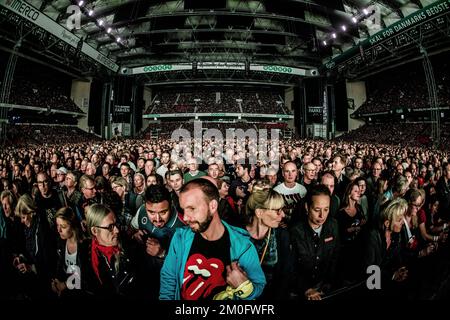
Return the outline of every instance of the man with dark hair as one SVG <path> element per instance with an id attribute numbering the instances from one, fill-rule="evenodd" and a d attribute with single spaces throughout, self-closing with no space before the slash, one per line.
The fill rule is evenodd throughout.
<path id="1" fill-rule="evenodd" d="M 40 172 L 37 176 L 38 191 L 35 196 L 35 201 L 38 208 L 44 212 L 47 218 L 49 224 L 52 230 L 56 231 L 55 226 L 55 222 L 54 218 L 58 209 L 67 205 L 67 203 L 63 191 L 52 188 L 52 181 L 46 172 Z"/>
<path id="2" fill-rule="evenodd" d="M 338 211 L 339 210 L 341 201 L 340 200 L 334 193 L 335 186 L 336 182 L 336 179 L 334 175 L 330 172 L 326 172 L 322 175 L 321 180 L 321 184 L 328 188 L 330 192 L 331 200 L 330 207 L 330 211 L 329 215 L 334 218 L 335 218 Z"/>
<path id="3" fill-rule="evenodd" d="M 163 151 L 161 155 L 161 164 L 155 172 L 163 177 L 165 177 L 166 172 L 169 170 L 170 163 L 171 159 L 171 155 L 169 151 Z"/>
<path id="4" fill-rule="evenodd" d="M 209 300 L 242 299 L 254 299 L 261 295 L 266 282 L 264 274 L 260 266 L 258 255 L 255 248 L 251 243 L 247 232 L 239 228 L 234 227 L 221 220 L 218 213 L 219 199 L 219 192 L 216 186 L 206 179 L 196 179 L 191 181 L 182 188 L 180 194 L 180 204 L 184 211 L 184 220 L 191 228 L 181 228 L 177 229 L 170 246 L 168 254 L 161 271 L 161 279 L 160 300 L 194 300 L 205 299 Z"/>
<path id="5" fill-rule="evenodd" d="M 251 165 L 247 163 L 248 164 L 237 164 L 236 169 L 236 174 L 237 178 L 231 182 L 230 186 L 229 191 L 230 196 L 237 202 L 240 198 L 245 200 L 249 197 L 250 193 L 248 190 L 249 185 L 252 179 L 249 174 L 251 169 Z"/>
<path id="6" fill-rule="evenodd" d="M 157 299 L 159 291 L 160 271 L 171 240 L 176 228 L 180 227 L 184 225 L 176 213 L 171 211 L 170 200 L 170 195 L 165 187 L 158 185 L 152 185 L 146 188 L 144 200 L 146 202 L 140 207 L 131 223 L 131 227 L 137 231 L 133 236 L 142 246 L 140 258 L 143 262 L 139 271 L 142 286 L 141 288 L 146 296 L 153 299 Z"/>
<path id="7" fill-rule="evenodd" d="M 330 208 L 330 191 L 325 185 L 315 185 L 306 196 L 305 208 L 307 212 L 307 216 L 302 217 L 301 222 L 291 229 L 291 241 L 293 249 L 294 261 L 296 261 L 294 278 L 295 294 L 308 300 L 320 300 L 332 288 L 335 277 L 339 251 L 339 241 L 338 226 L 336 221 L 333 217 L 328 217 Z"/>
<path id="8" fill-rule="evenodd" d="M 345 168 L 347 164 L 347 157 L 344 155 L 340 154 L 336 154 L 333 158 L 332 166 L 332 170 L 337 180 L 337 182 L 335 186 L 335 194 L 339 197 L 342 202 L 343 198 L 343 197 L 348 184 L 350 183 L 350 180 L 346 177 L 345 172 Z"/>
<path id="9" fill-rule="evenodd" d="M 172 190 L 170 194 L 171 200 L 171 205 L 172 211 L 176 214 L 177 214 L 181 219 L 183 215 L 183 212 L 180 206 L 179 201 L 179 194 L 182 187 L 184 183 L 183 176 L 182 172 L 179 170 L 170 170 L 166 173 L 168 173 L 168 177 L 167 182 L 171 189 Z"/>

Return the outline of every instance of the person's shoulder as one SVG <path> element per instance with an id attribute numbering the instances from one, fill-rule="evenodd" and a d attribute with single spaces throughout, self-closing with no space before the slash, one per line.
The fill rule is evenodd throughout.
<path id="1" fill-rule="evenodd" d="M 285 190 L 284 183 L 281 183 L 277 185 L 272 189 L 275 191 L 279 192 Z"/>
<path id="2" fill-rule="evenodd" d="M 306 228 L 308 224 L 306 219 L 301 219 L 298 221 L 293 225 L 289 228 L 289 233 L 298 235 L 303 234 L 306 232 Z"/>
<path id="3" fill-rule="evenodd" d="M 297 182 L 296 183 L 294 188 L 297 190 L 305 191 L 306 193 L 306 187 L 301 184 Z"/>
<path id="4" fill-rule="evenodd" d="M 333 217 L 328 217 L 325 222 L 324 225 L 325 226 L 330 230 L 338 232 L 338 224 L 339 226 L 337 219 Z"/>
<path id="5" fill-rule="evenodd" d="M 176 238 L 180 238 L 181 239 L 186 237 L 192 232 L 189 226 L 183 225 L 175 228 L 174 239 Z"/>

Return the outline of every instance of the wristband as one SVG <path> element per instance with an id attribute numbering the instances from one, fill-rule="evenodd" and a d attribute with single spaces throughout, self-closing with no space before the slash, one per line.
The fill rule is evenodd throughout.
<path id="1" fill-rule="evenodd" d="M 223 291 L 219 293 L 214 296 L 213 300 L 221 300 L 232 299 L 235 297 L 239 299 L 244 299 L 251 295 L 254 289 L 252 282 L 249 281 L 251 280 L 246 280 L 240 285 L 235 289 L 234 290 L 231 286 L 227 286 L 227 288 Z"/>

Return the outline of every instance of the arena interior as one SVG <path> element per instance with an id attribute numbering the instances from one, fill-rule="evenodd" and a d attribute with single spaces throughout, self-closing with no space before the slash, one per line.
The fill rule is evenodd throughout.
<path id="1" fill-rule="evenodd" d="M 105 299 L 188 300 L 255 300 L 259 302 L 323 300 L 339 301 L 446 300 L 450 297 L 450 253 L 448 236 L 450 209 L 450 0 L 415 0 L 213 0 L 0 0 L 0 301 L 69 301 Z M 202 269 L 198 256 L 220 262 L 221 272 Z M 248 250 L 236 259 L 236 252 L 248 242 Z"/>

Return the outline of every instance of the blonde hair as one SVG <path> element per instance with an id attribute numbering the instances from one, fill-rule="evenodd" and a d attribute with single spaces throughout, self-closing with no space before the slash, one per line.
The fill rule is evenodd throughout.
<path id="1" fill-rule="evenodd" d="M 250 224 L 255 216 L 256 209 L 262 209 L 277 210 L 282 208 L 285 206 L 285 202 L 283 196 L 277 192 L 272 189 L 265 189 L 263 190 L 256 190 L 252 193 L 247 201 L 246 208 L 245 212 Z"/>
<path id="2" fill-rule="evenodd" d="M 398 219 L 399 218 L 404 218 L 407 210 L 408 210 L 408 205 L 407 201 L 402 198 L 397 198 L 392 201 L 389 204 L 384 210 L 382 214 L 383 219 L 382 223 L 386 222 L 384 221 L 389 221 L 389 228 L 392 232 L 393 230 L 394 221 Z"/>
<path id="3" fill-rule="evenodd" d="M 13 193 L 12 192 L 8 190 L 5 190 L 1 192 L 0 197 L 0 201 L 6 198 L 8 199 L 11 205 L 14 205 L 15 201 L 15 197 Z"/>
<path id="4" fill-rule="evenodd" d="M 93 227 L 99 226 L 102 222 L 104 218 L 113 212 L 110 208 L 102 204 L 92 204 L 94 205 L 90 205 L 87 211 L 86 216 L 86 223 L 90 233 L 93 235 L 91 229 Z"/>
<path id="5" fill-rule="evenodd" d="M 27 194 L 23 194 L 19 199 L 17 203 L 17 205 L 15 209 L 15 215 L 19 217 L 23 215 L 27 215 L 35 213 L 37 209 L 37 207 L 33 199 Z"/>
<path id="6" fill-rule="evenodd" d="M 122 177 L 112 176 L 110 182 L 112 186 L 113 183 L 118 185 L 124 187 L 125 190 L 128 190 L 128 183 L 125 178 Z"/>

